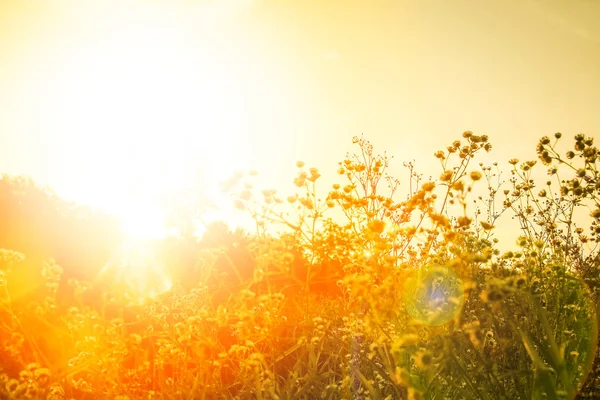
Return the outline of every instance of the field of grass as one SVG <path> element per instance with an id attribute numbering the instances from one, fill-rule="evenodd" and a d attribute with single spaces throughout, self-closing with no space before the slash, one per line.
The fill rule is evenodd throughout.
<path id="1" fill-rule="evenodd" d="M 511 160 L 512 169 L 501 176 L 497 166 L 478 163 L 478 153 L 492 151 L 487 136 L 465 132 L 460 139 L 433 155 L 440 166 L 439 178 L 427 182 L 408 163 L 409 177 L 401 181 L 387 175 L 390 159 L 377 153 L 365 138 L 355 138 L 356 152 L 339 163 L 338 180 L 325 194 L 316 191 L 321 172 L 298 161 L 294 193 L 284 195 L 274 190 L 255 191 L 251 175 L 238 175 L 224 185 L 238 208 L 255 220 L 255 231 L 231 230 L 222 223 L 211 223 L 200 239 L 181 226 L 178 235 L 146 244 L 145 269 L 131 270 L 132 257 L 111 258 L 122 239 L 109 217 L 68 204 L 26 179 L 3 177 L 0 187 L 0 355 L 0 397 L 10 399 L 381 399 L 555 399 L 600 398 L 600 373 L 594 363 L 598 343 L 597 296 L 600 285 L 600 191 L 599 154 L 591 138 L 579 134 L 567 144 L 560 134 L 540 139 L 534 160 Z M 495 226 L 504 218 L 515 218 L 520 224 L 512 251 L 499 251 Z M 535 181 L 533 171 L 548 169 L 545 180 Z"/>

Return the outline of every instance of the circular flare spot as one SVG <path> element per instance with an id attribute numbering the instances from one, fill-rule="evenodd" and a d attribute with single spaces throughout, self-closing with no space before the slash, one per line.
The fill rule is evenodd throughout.
<path id="1" fill-rule="evenodd" d="M 413 272 L 404 283 L 404 301 L 407 311 L 412 318 L 424 324 L 431 326 L 437 326 L 442 325 L 452 320 L 461 309 L 464 302 L 464 291 L 462 281 L 455 272 L 454 270 L 448 267 L 439 265 L 430 265 Z"/>

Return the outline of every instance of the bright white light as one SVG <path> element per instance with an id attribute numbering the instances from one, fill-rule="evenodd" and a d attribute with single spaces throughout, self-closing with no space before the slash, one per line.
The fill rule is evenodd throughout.
<path id="1" fill-rule="evenodd" d="M 74 42 L 78 47 L 64 50 L 52 78 L 45 83 L 52 98 L 46 100 L 40 117 L 54 143 L 59 143 L 65 156 L 63 172 L 70 189 L 64 196 L 102 208 L 120 218 L 129 234 L 144 237 L 156 237 L 165 234 L 166 210 L 161 208 L 159 199 L 167 193 L 200 184 L 194 181 L 197 166 L 204 165 L 204 185 L 213 187 L 245 163 L 247 151 L 243 144 L 245 114 L 240 105 L 240 94 L 233 76 L 228 75 L 227 68 L 215 61 L 218 46 L 207 47 L 205 41 L 193 36 L 179 25 L 184 2 L 145 4 L 141 2 L 127 2 L 127 6 L 102 7 L 98 2 L 94 8 L 76 8 L 78 18 L 98 27 L 97 37 L 89 36 L 85 42 Z M 209 11 L 221 16 L 232 12 L 233 3 L 208 2 L 194 12 Z"/>

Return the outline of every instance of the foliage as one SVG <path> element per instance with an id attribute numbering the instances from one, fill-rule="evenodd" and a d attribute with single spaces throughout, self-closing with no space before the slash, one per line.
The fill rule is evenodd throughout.
<path id="1" fill-rule="evenodd" d="M 37 271 L 43 296 L 15 303 L 10 290 L 15 284 L 9 272 L 18 268 L 28 257 L 10 250 L 0 252 L 0 360 L 0 395 L 5 398 L 92 399 L 246 398 L 273 399 L 319 398 L 408 399 L 558 399 L 594 396 L 595 371 L 588 386 L 581 390 L 591 368 L 598 342 L 597 306 L 600 229 L 600 179 L 593 140 L 577 134 L 573 151 L 560 156 L 560 134 L 540 140 L 536 153 L 548 170 L 549 180 L 541 189 L 534 180 L 536 161 L 509 161 L 513 166 L 506 190 L 496 166 L 474 165 L 478 152 L 492 150 L 487 136 L 465 132 L 462 138 L 434 155 L 441 165 L 440 178 L 426 183 L 409 162 L 406 197 L 398 198 L 401 181 L 388 175 L 391 157 L 376 155 L 367 139 L 354 138 L 358 153 L 348 155 L 338 166 L 339 181 L 324 195 L 318 194 L 321 172 L 298 161 L 293 194 L 281 197 L 274 189 L 257 193 L 242 174 L 225 183 L 239 209 L 253 216 L 257 232 L 231 231 L 222 223 L 211 224 L 200 241 L 187 233 L 155 245 L 152 259 L 170 274 L 175 286 L 156 297 L 143 298 L 116 274 L 103 282 L 71 279 L 65 283 L 63 269 L 49 259 Z M 500 253 L 494 231 L 502 215 L 513 215 L 523 228 L 512 251 Z M 58 290 L 69 292 L 69 302 L 57 302 Z M 474 197 L 480 185 L 487 194 Z M 579 209 L 587 214 L 578 220 Z M 29 248 L 12 248 L 25 253 Z"/>

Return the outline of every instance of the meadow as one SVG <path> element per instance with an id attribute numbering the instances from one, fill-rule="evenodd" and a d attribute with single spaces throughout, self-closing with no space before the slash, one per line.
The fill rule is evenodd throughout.
<path id="1" fill-rule="evenodd" d="M 600 366 L 594 362 L 598 353 L 598 294 L 600 286 L 600 191 L 599 152 L 591 138 L 581 134 L 565 140 L 560 133 L 541 138 L 530 160 L 510 160 L 511 170 L 501 173 L 497 164 L 479 163 L 479 153 L 493 151 L 488 136 L 467 132 L 425 161 L 439 163 L 439 176 L 429 182 L 408 162 L 405 177 L 388 176 L 391 158 L 378 152 L 363 136 L 352 139 L 356 149 L 338 164 L 337 183 L 321 194 L 317 189 L 322 173 L 298 160 L 293 193 L 256 189 L 252 183 L 253 173 L 241 174 L 222 184 L 237 208 L 254 220 L 254 230 L 232 229 L 219 221 L 209 224 L 201 238 L 193 234 L 193 212 L 176 222 L 177 234 L 148 244 L 148 253 L 134 260 L 147 268 L 132 267 L 133 257 L 112 257 L 125 240 L 110 216 L 67 202 L 27 178 L 4 176 L 0 183 L 0 395 L 7 399 L 380 399 L 549 399 L 600 398 Z M 495 225 L 509 217 L 519 222 L 511 251 L 499 251 Z M 540 180 L 534 171 L 543 171 L 545 178 Z"/>

